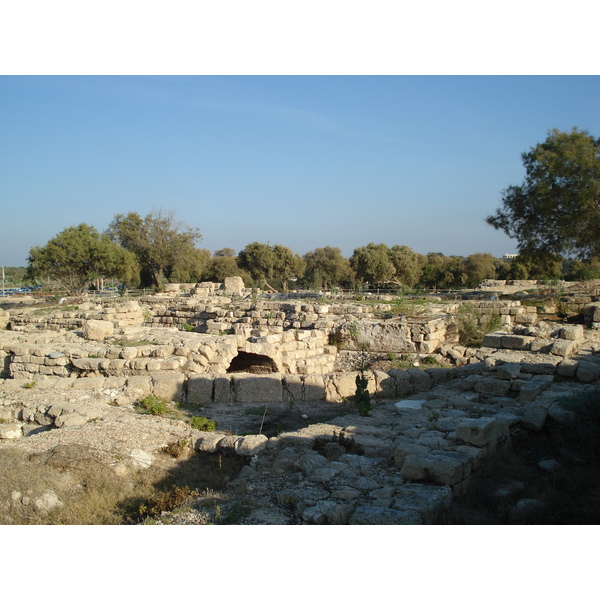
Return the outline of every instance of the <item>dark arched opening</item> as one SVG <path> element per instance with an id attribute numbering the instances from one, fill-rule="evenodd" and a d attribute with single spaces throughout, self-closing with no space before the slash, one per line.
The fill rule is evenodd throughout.
<path id="1" fill-rule="evenodd" d="M 270 357 L 263 355 L 239 351 L 237 356 L 233 358 L 229 367 L 226 373 L 249 373 L 258 374 L 277 373 L 278 369 L 276 364 Z"/>

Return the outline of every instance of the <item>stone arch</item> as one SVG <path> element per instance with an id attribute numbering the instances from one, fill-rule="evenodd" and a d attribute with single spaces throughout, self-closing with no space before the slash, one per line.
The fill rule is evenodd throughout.
<path id="1" fill-rule="evenodd" d="M 232 360 L 227 370 L 227 373 L 245 373 L 262 374 L 275 373 L 279 372 L 277 365 L 273 359 L 265 355 L 247 352 L 239 350 L 237 355 Z"/>

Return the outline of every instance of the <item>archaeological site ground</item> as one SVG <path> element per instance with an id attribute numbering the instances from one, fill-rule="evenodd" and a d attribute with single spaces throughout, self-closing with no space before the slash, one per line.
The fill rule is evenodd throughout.
<path id="1" fill-rule="evenodd" d="M 5 524 L 341 524 L 345 525 L 600 524 L 600 280 L 555 287 L 535 281 L 488 281 L 478 289 L 449 294 L 268 293 L 243 287 L 242 279 L 233 277 L 222 283 L 170 284 L 164 292 L 145 295 L 89 296 L 83 298 L 13 297 L 0 308 L 0 523 Z"/>

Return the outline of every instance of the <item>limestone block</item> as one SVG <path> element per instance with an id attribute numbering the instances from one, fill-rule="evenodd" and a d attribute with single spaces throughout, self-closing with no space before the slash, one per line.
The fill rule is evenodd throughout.
<path id="1" fill-rule="evenodd" d="M 484 336 L 483 345 L 484 347 L 495 348 L 503 348 L 503 340 L 504 334 L 496 332 L 492 332 L 494 333 L 489 333 Z"/>
<path id="2" fill-rule="evenodd" d="M 535 338 L 528 336 L 514 335 L 510 334 L 502 335 L 502 347 L 506 349 L 517 350 L 526 350 L 530 348 L 531 344 Z"/>
<path id="3" fill-rule="evenodd" d="M 584 329 L 582 325 L 575 325 L 571 326 L 566 326 L 560 329 L 559 332 L 560 338 L 564 340 L 581 340 L 584 336 Z"/>
<path id="4" fill-rule="evenodd" d="M 538 318 L 537 314 L 531 313 L 527 313 L 523 314 L 519 314 L 515 315 L 514 320 L 515 323 L 532 325 L 537 322 Z"/>
<path id="5" fill-rule="evenodd" d="M 564 359 L 557 365 L 556 374 L 561 377 L 565 377 L 572 378 L 576 376 L 577 370 L 579 365 L 579 361 L 572 359 Z"/>
<path id="6" fill-rule="evenodd" d="M 521 369 L 521 365 L 518 363 L 505 363 L 497 367 L 497 375 L 499 379 L 503 379 L 510 380 L 514 379 L 519 376 Z"/>
<path id="7" fill-rule="evenodd" d="M 157 374 L 152 377 L 153 394 L 158 397 L 166 401 L 177 402 L 182 402 L 184 395 L 184 388 L 185 378 L 184 374 L 178 373 L 174 373 L 172 374 Z"/>
<path id="8" fill-rule="evenodd" d="M 432 385 L 431 379 L 428 373 L 420 369 L 415 368 L 413 369 L 409 369 L 408 371 L 411 383 L 414 390 L 414 393 L 425 392 L 431 389 Z"/>
<path id="9" fill-rule="evenodd" d="M 481 378 L 476 381 L 473 389 L 477 392 L 482 394 L 485 396 L 503 396 L 507 395 L 511 387 L 511 381 L 489 377 Z"/>
<path id="10" fill-rule="evenodd" d="M 578 342 L 566 339 L 560 339 L 551 344 L 549 350 L 550 354 L 551 354 L 563 357 L 567 357 L 573 354 L 577 348 Z"/>
<path id="11" fill-rule="evenodd" d="M 396 397 L 403 397 L 410 394 L 414 393 L 414 388 L 408 370 L 402 369 L 393 369 L 388 372 L 396 381 Z"/>
<path id="12" fill-rule="evenodd" d="M 344 373 L 335 373 L 328 375 L 325 380 L 326 384 L 326 400 L 335 402 L 345 398 L 351 398 L 356 393 L 356 382 L 357 372 L 346 372 Z M 374 383 L 374 378 L 370 378 Z"/>
<path id="13" fill-rule="evenodd" d="M 383 398 L 395 398 L 397 389 L 396 386 L 396 380 L 385 371 L 375 371 L 376 391 L 377 395 Z"/>
<path id="14" fill-rule="evenodd" d="M 82 425 L 87 422 L 87 418 L 80 414 L 76 413 L 70 413 L 59 416 L 55 419 L 54 424 L 57 428 L 63 428 Z"/>
<path id="15" fill-rule="evenodd" d="M 395 495 L 396 500 L 391 508 L 402 511 L 409 510 L 419 512 L 423 524 L 432 524 L 446 509 L 450 508 L 452 501 L 452 492 L 450 487 L 446 486 L 430 486 L 421 484 L 407 483 L 397 488 Z"/>
<path id="16" fill-rule="evenodd" d="M 326 386 L 324 378 L 322 375 L 303 375 L 303 400 L 307 402 L 312 402 L 324 400 L 326 397 Z"/>
<path id="17" fill-rule="evenodd" d="M 402 468 L 407 457 L 413 454 L 428 454 L 431 450 L 429 447 L 416 443 L 412 440 L 404 438 L 400 438 L 396 440 L 394 451 L 394 462 L 397 467 Z"/>
<path id="18" fill-rule="evenodd" d="M 232 378 L 228 376 L 215 376 L 213 387 L 213 395 L 215 403 L 228 403 L 234 401 L 232 386 Z"/>
<path id="19" fill-rule="evenodd" d="M 582 360 L 579 364 L 577 371 L 577 380 L 587 383 L 591 383 L 600 378 L 600 362 L 593 362 L 590 360 Z"/>
<path id="20" fill-rule="evenodd" d="M 112 322 L 100 320 L 89 320 L 84 324 L 82 332 L 85 339 L 102 341 L 107 337 L 114 334 L 114 326 Z"/>
<path id="21" fill-rule="evenodd" d="M 429 368 L 424 370 L 430 378 L 433 387 L 440 385 L 449 381 L 453 378 L 453 374 L 452 369 L 444 368 Z"/>
<path id="22" fill-rule="evenodd" d="M 273 402 L 281 402 L 283 398 L 283 394 L 282 375 L 278 374 L 260 375 L 241 373 L 233 375 L 233 390 L 234 398 L 236 402 L 268 403 Z"/>
<path id="23" fill-rule="evenodd" d="M 248 435 L 240 438 L 237 442 L 235 448 L 236 454 L 243 456 L 253 456 L 266 449 L 268 440 L 267 436 L 261 435 Z"/>
<path id="24" fill-rule="evenodd" d="M 407 479 L 414 480 L 430 480 L 445 485 L 455 485 L 470 475 L 471 470 L 472 458 L 465 454 L 454 452 L 434 451 L 427 455 L 414 454 L 407 456 L 401 471 L 401 475 Z"/>
<path id="25" fill-rule="evenodd" d="M 501 431 L 501 427 L 496 419 L 489 417 L 483 417 L 475 419 L 468 419 L 462 422 L 456 429 L 456 433 L 459 438 L 469 444 L 479 447 L 491 446 L 495 445 Z"/>
<path id="26" fill-rule="evenodd" d="M 600 302 L 595 302 L 584 305 L 584 318 L 585 322 L 589 325 L 593 323 L 597 323 L 600 322 Z"/>
<path id="27" fill-rule="evenodd" d="M 197 438 L 194 445 L 196 450 L 202 452 L 216 453 L 220 445 L 219 444 L 224 437 L 227 437 L 223 434 L 219 434 L 208 432 L 201 432 Z M 194 432 L 193 436 L 195 437 L 198 435 Z"/>
<path id="28" fill-rule="evenodd" d="M 22 437 L 23 433 L 21 424 L 12 423 L 10 424 L 0 424 L 0 439 L 16 439 Z"/>
<path id="29" fill-rule="evenodd" d="M 127 393 L 133 394 L 142 397 L 151 393 L 152 387 L 152 380 L 150 376 L 132 376 L 127 378 L 126 389 Z"/>
<path id="30" fill-rule="evenodd" d="M 196 375 L 189 377 L 187 384 L 187 389 L 186 402 L 192 404 L 207 404 L 212 403 L 213 399 L 214 376 L 207 374 L 200 376 Z"/>
<path id="31" fill-rule="evenodd" d="M 529 355 L 522 363 L 522 373 L 541 374 L 553 374 L 556 372 L 557 366 L 561 361 L 561 357 L 552 355 Z"/>
<path id="32" fill-rule="evenodd" d="M 543 428 L 548 413 L 548 409 L 540 403 L 532 402 L 525 410 L 521 416 L 521 424 L 526 428 L 535 431 L 539 431 Z"/>

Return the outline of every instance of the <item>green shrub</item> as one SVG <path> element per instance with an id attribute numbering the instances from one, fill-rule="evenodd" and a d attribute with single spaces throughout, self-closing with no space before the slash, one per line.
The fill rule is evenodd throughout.
<path id="1" fill-rule="evenodd" d="M 148 414 L 157 415 L 161 415 L 167 413 L 167 406 L 165 401 L 153 395 L 149 395 L 139 401 L 139 405 L 142 410 Z"/>
<path id="2" fill-rule="evenodd" d="M 356 391 L 354 397 L 354 402 L 360 415 L 363 416 L 368 416 L 371 409 L 371 403 L 370 394 L 367 388 L 368 386 L 368 380 L 362 370 L 356 377 Z"/>
<path id="3" fill-rule="evenodd" d="M 190 427 L 202 431 L 215 431 L 217 428 L 217 424 L 214 420 L 210 419 L 200 416 L 195 416 L 190 419 Z"/>
<path id="4" fill-rule="evenodd" d="M 478 307 L 471 303 L 465 303 L 460 308 L 458 312 L 457 321 L 459 336 L 459 340 L 462 345 L 469 347 L 481 347 L 485 334 L 489 333 L 501 327 L 501 317 L 497 315 L 483 314 Z"/>

